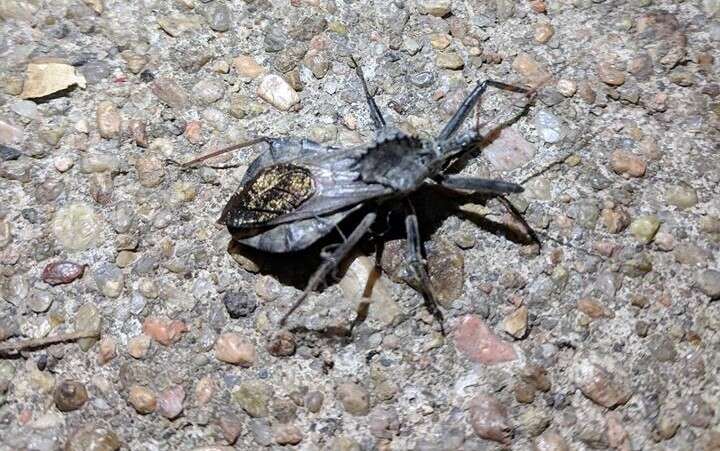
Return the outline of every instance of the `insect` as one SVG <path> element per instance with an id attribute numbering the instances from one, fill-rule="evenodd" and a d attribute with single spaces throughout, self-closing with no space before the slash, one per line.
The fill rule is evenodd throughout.
<path id="1" fill-rule="evenodd" d="M 478 130 L 457 133 L 487 88 L 492 87 L 530 95 L 531 90 L 492 80 L 479 81 L 436 138 L 426 140 L 408 135 L 388 125 L 368 89 L 362 68 L 352 59 L 365 97 L 376 134 L 374 141 L 368 144 L 349 148 L 326 146 L 306 139 L 262 137 L 226 148 L 185 163 L 189 166 L 225 152 L 262 143 L 269 145 L 250 165 L 237 190 L 224 207 L 218 222 L 226 225 L 235 240 L 250 247 L 273 253 L 285 253 L 304 249 L 336 229 L 339 223 L 352 213 L 363 212 L 362 218 L 351 233 L 324 255 L 323 261 L 310 278 L 305 289 L 298 295 L 280 321 L 281 325 L 322 282 L 337 269 L 340 263 L 371 229 L 381 211 L 400 208 L 404 215 L 409 270 L 429 310 L 439 321 L 442 329 L 443 318 L 436 301 L 423 257 L 423 247 L 416 213 L 409 196 L 425 185 L 439 185 L 450 190 L 498 195 L 523 192 L 522 186 L 510 182 L 448 174 L 451 163 L 464 154 L 482 137 Z"/>

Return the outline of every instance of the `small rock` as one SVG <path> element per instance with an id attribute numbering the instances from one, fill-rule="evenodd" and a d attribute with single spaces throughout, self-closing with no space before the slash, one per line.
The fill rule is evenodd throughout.
<path id="1" fill-rule="evenodd" d="M 710 297 L 712 301 L 720 299 L 720 271 L 709 269 L 708 270 L 699 271 L 695 279 L 697 287 L 706 295 Z"/>
<path id="2" fill-rule="evenodd" d="M 611 317 L 612 313 L 603 305 L 595 299 L 587 297 L 584 297 L 577 301 L 577 309 L 588 316 L 593 319 L 597 319 L 605 317 Z"/>
<path id="3" fill-rule="evenodd" d="M 306 53 L 303 59 L 303 63 L 313 74 L 316 79 L 321 79 L 325 77 L 330 68 L 330 62 L 325 53 L 312 49 Z"/>
<path id="4" fill-rule="evenodd" d="M 47 265 L 44 269 L 42 275 L 42 280 L 46 283 L 53 286 L 57 285 L 70 283 L 77 279 L 82 277 L 86 266 L 67 261 L 58 261 Z"/>
<path id="5" fill-rule="evenodd" d="M 122 443 L 114 432 L 106 428 L 91 424 L 84 426 L 71 435 L 65 444 L 64 451 L 116 451 L 120 449 Z"/>
<path id="6" fill-rule="evenodd" d="M 609 368 L 602 367 L 599 359 L 593 356 L 577 356 L 573 368 L 573 379 L 584 395 L 597 404 L 607 408 L 613 408 L 626 403 L 632 395 L 626 376 L 614 362 L 611 362 Z"/>
<path id="7" fill-rule="evenodd" d="M 232 397 L 249 416 L 256 418 L 265 417 L 269 415 L 269 403 L 271 396 L 270 386 L 258 380 L 246 380 L 237 385 L 237 389 L 232 393 Z"/>
<path id="8" fill-rule="evenodd" d="M 438 50 L 443 50 L 447 48 L 452 42 L 452 38 L 449 34 L 445 33 L 433 33 L 430 37 L 430 43 L 432 47 Z"/>
<path id="9" fill-rule="evenodd" d="M 627 210 L 621 207 L 618 207 L 613 209 L 603 209 L 600 216 L 602 223 L 608 231 L 610 233 L 615 234 L 620 233 L 626 229 L 630 225 L 631 219 Z"/>
<path id="10" fill-rule="evenodd" d="M 144 148 L 148 146 L 147 134 L 146 129 L 146 125 L 142 121 L 136 120 L 130 120 L 127 125 L 128 131 L 136 145 Z"/>
<path id="11" fill-rule="evenodd" d="M 157 410 L 160 415 L 170 420 L 177 418 L 183 412 L 183 404 L 185 397 L 185 392 L 182 386 L 176 385 L 167 388 L 161 392 L 157 398 Z"/>
<path id="12" fill-rule="evenodd" d="M 276 357 L 284 357 L 291 356 L 295 353 L 296 345 L 294 335 L 288 331 L 283 329 L 278 332 L 269 342 L 267 346 L 267 349 L 270 354 Z"/>
<path id="13" fill-rule="evenodd" d="M 437 54 L 436 59 L 436 65 L 441 68 L 453 70 L 458 70 L 463 68 L 465 63 L 461 56 L 456 53 L 451 51 L 452 52 L 441 52 Z"/>
<path id="14" fill-rule="evenodd" d="M 239 76 L 243 78 L 254 79 L 266 72 L 265 71 L 264 67 L 258 64 L 252 56 L 242 55 L 234 59 L 232 65 L 235 70 Z"/>
<path id="15" fill-rule="evenodd" d="M 257 307 L 257 301 L 246 293 L 239 291 L 227 291 L 223 297 L 223 303 L 227 311 L 231 318 L 235 319 L 251 315 Z"/>
<path id="16" fill-rule="evenodd" d="M 451 9 L 451 0 L 422 0 L 419 5 L 421 10 L 426 14 L 432 15 L 438 17 L 442 17 L 450 13 Z"/>
<path id="17" fill-rule="evenodd" d="M 151 188 L 159 186 L 163 181 L 165 177 L 165 167 L 162 161 L 155 157 L 141 157 L 136 159 L 135 166 L 139 183 L 144 187 Z"/>
<path id="18" fill-rule="evenodd" d="M 400 427 L 400 423 L 397 412 L 391 408 L 378 408 L 372 412 L 368 421 L 368 428 L 373 436 L 380 439 L 392 440 L 394 436 L 398 434 Z"/>
<path id="19" fill-rule="evenodd" d="M 154 412 L 157 406 L 157 399 L 154 393 L 149 389 L 143 386 L 137 384 L 130 387 L 128 397 L 129 404 L 140 414 L 148 414 Z"/>
<path id="20" fill-rule="evenodd" d="M 151 86 L 151 91 L 163 102 L 172 108 L 177 109 L 183 109 L 188 103 L 189 97 L 186 91 L 172 79 L 161 77 L 155 80 Z"/>
<path id="21" fill-rule="evenodd" d="M 669 186 L 666 190 L 665 199 L 669 205 L 673 205 L 681 209 L 685 209 L 690 208 L 697 204 L 698 200 L 697 194 L 694 188 L 684 183 L 680 183 Z"/>
<path id="22" fill-rule="evenodd" d="M 551 76 L 539 63 L 526 53 L 520 52 L 512 62 L 512 68 L 521 75 L 528 84 L 532 86 L 538 86 Z"/>
<path id="23" fill-rule="evenodd" d="M 494 441 L 507 446 L 510 442 L 511 428 L 506 408 L 494 397 L 485 395 L 478 395 L 470 401 L 469 419 L 472 427 L 476 435 L 481 438 Z"/>
<path id="24" fill-rule="evenodd" d="M 157 17 L 157 22 L 161 29 L 169 35 L 173 37 L 177 37 L 190 30 L 195 30 L 199 28 L 201 24 L 199 18 L 200 17 L 181 14 L 166 15 L 164 14 Z"/>
<path id="25" fill-rule="evenodd" d="M 303 439 L 303 435 L 299 428 L 292 424 L 280 424 L 275 426 L 274 430 L 274 434 L 275 442 L 280 445 L 296 445 L 300 443 Z"/>
<path id="26" fill-rule="evenodd" d="M 16 160 L 23 154 L 19 150 L 5 145 L 0 145 L 0 161 L 9 161 Z"/>
<path id="27" fill-rule="evenodd" d="M 568 444 L 562 436 L 556 432 L 550 431 L 546 431 L 535 440 L 535 451 L 570 451 Z"/>
<path id="28" fill-rule="evenodd" d="M 631 177 L 642 177 L 646 171 L 646 162 L 641 157 L 619 150 L 615 150 L 611 155 L 610 165 L 613 171 L 619 174 L 626 174 Z"/>
<path id="29" fill-rule="evenodd" d="M 565 135 L 565 128 L 561 120 L 553 114 L 545 110 L 540 110 L 535 118 L 535 121 L 538 133 L 543 140 L 548 143 L 556 143 L 563 139 Z"/>
<path id="30" fill-rule="evenodd" d="M 229 30 L 231 25 L 231 12 L 225 3 L 217 2 L 211 7 L 208 18 L 208 23 L 211 29 L 218 32 L 225 32 Z"/>
<path id="31" fill-rule="evenodd" d="M 503 327 L 507 333 L 517 339 L 523 338 L 527 334 L 528 318 L 528 309 L 526 306 L 522 306 L 503 319 Z"/>
<path id="32" fill-rule="evenodd" d="M 519 381 L 515 384 L 513 389 L 515 396 L 516 400 L 520 403 L 524 403 L 529 404 L 534 401 L 536 392 L 535 387 L 527 383 Z"/>
<path id="33" fill-rule="evenodd" d="M 596 72 L 601 81 L 611 86 L 619 86 L 623 84 L 625 80 L 625 76 L 624 72 L 616 69 L 609 63 L 605 62 L 600 62 L 597 66 Z"/>
<path id="34" fill-rule="evenodd" d="M 500 132 L 488 145 L 484 147 L 482 153 L 490 162 L 495 168 L 501 171 L 507 171 L 518 168 L 532 160 L 536 153 L 536 149 L 534 145 L 530 143 L 519 133 L 514 128 L 508 127 L 504 127 Z"/>
<path id="35" fill-rule="evenodd" d="M 92 337 L 84 338 L 77 341 L 78 345 L 82 351 L 88 351 L 98 340 L 101 334 L 102 318 L 100 312 L 94 304 L 88 303 L 78 309 L 75 315 L 74 326 L 76 332 L 83 332 L 89 335 L 94 335 L 98 338 Z"/>
<path id="36" fill-rule="evenodd" d="M 20 98 L 24 99 L 41 98 L 64 90 L 72 86 L 77 85 L 84 89 L 86 86 L 86 80 L 73 66 L 61 63 L 30 63 L 27 67 L 26 76 Z"/>
<path id="37" fill-rule="evenodd" d="M 193 87 L 191 92 L 194 98 L 201 104 L 206 105 L 210 105 L 223 98 L 225 91 L 225 86 L 222 81 L 214 78 L 206 78 L 201 80 L 196 84 Z"/>
<path id="38" fill-rule="evenodd" d="M 304 401 L 305 406 L 310 412 L 314 413 L 318 413 L 322 407 L 324 399 L 323 393 L 319 391 L 311 391 L 306 394 Z"/>
<path id="39" fill-rule="evenodd" d="M 473 315 L 466 315 L 461 319 L 454 332 L 454 339 L 457 349 L 473 361 L 479 363 L 490 365 L 515 360 L 517 356 L 511 344 L 503 341 L 496 336 L 479 316 Z"/>
<path id="40" fill-rule="evenodd" d="M 128 353 L 133 357 L 137 359 L 143 358 L 147 353 L 149 349 L 151 343 L 151 339 L 148 335 L 143 334 L 130 338 L 127 345 Z"/>
<path id="41" fill-rule="evenodd" d="M 126 50 L 121 52 L 121 56 L 125 61 L 131 73 L 136 74 L 136 75 L 142 72 L 142 71 L 147 64 L 148 60 L 146 56 L 136 53 L 131 50 Z"/>
<path id="42" fill-rule="evenodd" d="M 55 389 L 53 398 L 56 406 L 61 412 L 67 412 L 79 409 L 85 404 L 88 399 L 88 395 L 84 385 L 80 382 L 68 380 L 63 380 Z"/>
<path id="43" fill-rule="evenodd" d="M 76 203 L 60 208 L 56 213 L 53 219 L 52 226 L 53 233 L 58 242 L 64 247 L 70 250 L 85 250 L 94 247 L 99 239 L 99 235 L 101 227 L 100 220 L 93 209 L 86 204 Z"/>
<path id="44" fill-rule="evenodd" d="M 38 313 L 43 313 L 47 311 L 55 300 L 52 294 L 46 291 L 42 290 L 34 290 L 27 300 L 27 304 L 33 312 Z"/>
<path id="45" fill-rule="evenodd" d="M 223 415 L 219 420 L 219 424 L 223 433 L 223 436 L 227 443 L 231 445 L 235 443 L 242 432 L 243 428 L 243 424 L 242 420 L 238 417 L 233 415 Z"/>
<path id="46" fill-rule="evenodd" d="M 183 333 L 189 331 L 188 326 L 183 322 L 179 320 L 169 320 L 164 318 L 154 317 L 148 317 L 143 324 L 143 332 L 159 343 L 165 346 L 169 346 L 179 341 Z"/>
<path id="47" fill-rule="evenodd" d="M 107 139 L 115 138 L 120 132 L 121 124 L 121 116 L 115 105 L 109 101 L 103 101 L 98 104 L 96 111 L 96 120 L 98 129 L 101 137 Z"/>
<path id="48" fill-rule="evenodd" d="M 536 26 L 534 32 L 534 39 L 539 43 L 543 44 L 548 42 L 553 36 L 555 31 L 553 27 L 550 23 L 541 23 Z"/>
<path id="49" fill-rule="evenodd" d="M 574 81 L 567 79 L 560 79 L 557 83 L 556 88 L 563 96 L 568 97 L 572 97 L 577 91 L 577 85 Z"/>
<path id="50" fill-rule="evenodd" d="M 366 388 L 355 383 L 343 383 L 338 386 L 336 390 L 336 395 L 342 404 L 345 411 L 356 416 L 364 416 L 368 414 L 370 406 L 369 394 Z"/>
<path id="51" fill-rule="evenodd" d="M 215 357 L 221 361 L 245 367 L 249 367 L 253 365 L 256 359 L 256 351 L 253 343 L 237 334 L 231 333 L 226 333 L 219 336 L 214 347 Z"/>
<path id="52" fill-rule="evenodd" d="M 117 344 L 115 339 L 111 337 L 104 337 L 99 341 L 98 358 L 98 364 L 103 365 L 109 362 L 117 356 Z"/>
<path id="53" fill-rule="evenodd" d="M 280 110 L 286 111 L 296 104 L 300 103 L 300 97 L 295 91 L 280 75 L 270 74 L 264 77 L 260 83 L 257 92 L 258 96 L 275 107 Z"/>
<path id="54" fill-rule="evenodd" d="M 8 146 L 20 143 L 24 134 L 22 129 L 12 124 L 0 120 L 0 145 Z M 2 156 L 3 151 L 1 146 L 0 149 L 0 156 Z M 5 161 L 15 159 L 13 158 L 9 158 Z M 8 152 L 6 149 L 4 152 Z"/>
<path id="55" fill-rule="evenodd" d="M 642 243 L 647 244 L 651 242 L 660 227 L 661 223 L 657 217 L 653 215 L 645 215 L 637 218 L 631 223 L 629 229 L 631 233 L 636 239 Z"/>
<path id="56" fill-rule="evenodd" d="M 94 269 L 93 274 L 96 285 L 102 294 L 110 298 L 117 298 L 122 294 L 124 287 L 124 275 L 122 271 L 114 265 L 107 263 L 105 263 Z"/>

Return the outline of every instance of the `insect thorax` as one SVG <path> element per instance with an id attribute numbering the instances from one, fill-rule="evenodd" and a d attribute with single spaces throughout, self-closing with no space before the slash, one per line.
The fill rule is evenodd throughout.
<path id="1" fill-rule="evenodd" d="M 218 222 L 224 223 L 230 227 L 239 228 L 263 224 L 279 216 L 292 212 L 315 193 L 315 184 L 312 175 L 308 169 L 290 164 L 276 164 L 263 169 L 253 178 L 245 183 L 232 197 L 224 209 Z"/>
<path id="2" fill-rule="evenodd" d="M 406 192 L 415 190 L 428 175 L 430 165 L 435 156 L 428 144 L 417 138 L 406 135 L 396 131 L 393 135 L 381 138 L 374 144 L 368 148 L 358 161 L 356 166 L 363 180 L 367 182 L 379 183 L 390 187 L 397 191 Z"/>

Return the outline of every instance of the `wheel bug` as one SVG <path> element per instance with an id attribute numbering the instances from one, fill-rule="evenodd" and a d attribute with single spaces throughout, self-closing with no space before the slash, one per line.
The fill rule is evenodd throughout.
<path id="1" fill-rule="evenodd" d="M 361 66 L 352 60 L 367 103 L 376 134 L 375 140 L 369 144 L 350 148 L 327 146 L 306 139 L 261 137 L 214 152 L 185 163 L 185 168 L 226 152 L 265 142 L 269 147 L 250 164 L 237 191 L 228 201 L 218 221 L 226 226 L 236 241 L 256 249 L 273 253 L 283 253 L 302 250 L 333 231 L 349 214 L 362 210 L 364 215 L 352 232 L 330 251 L 323 252 L 323 261 L 280 321 L 283 326 L 287 319 L 301 304 L 338 266 L 376 222 L 379 208 L 401 205 L 404 211 L 409 267 L 428 308 L 443 328 L 443 316 L 437 305 L 424 260 L 417 215 L 408 196 L 427 184 L 437 185 L 450 190 L 495 195 L 515 216 L 520 215 L 505 198 L 503 194 L 523 192 L 523 186 L 510 182 L 448 174 L 448 167 L 483 137 L 478 130 L 457 134 L 460 128 L 484 92 L 490 87 L 531 95 L 535 91 L 492 80 L 479 81 L 435 139 L 419 139 L 388 126 L 367 86 Z"/>

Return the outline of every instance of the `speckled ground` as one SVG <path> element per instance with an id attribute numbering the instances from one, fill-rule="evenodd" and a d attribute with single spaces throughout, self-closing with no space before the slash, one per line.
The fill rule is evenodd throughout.
<path id="1" fill-rule="evenodd" d="M 718 55 L 720 4 L 716 1 L 489 0 L 343 1 L 339 0 L 239 1 L 0 0 L 0 450 L 223 450 L 227 449 L 380 450 L 720 450 L 719 375 L 720 311 L 720 188 Z M 263 149 L 261 144 L 184 170 L 175 164 L 257 135 L 306 137 L 327 144 L 356 145 L 373 139 L 370 118 L 349 56 L 360 62 L 386 120 L 406 132 L 429 138 L 439 130 L 477 81 L 489 78 L 539 88 L 534 105 L 462 166 L 463 174 L 501 178 L 523 184 L 526 192 L 509 198 L 542 240 L 542 248 L 529 243 L 521 225 L 495 200 L 421 193 L 414 198 L 425 236 L 430 275 L 445 315 L 445 337 L 406 280 L 400 215 L 390 217 L 380 278 L 374 271 L 373 244 L 367 240 L 345 266 L 341 280 L 309 298 L 290 320 L 291 333 L 278 331 L 276 323 L 318 263 L 322 243 L 299 255 L 263 255 L 230 244 L 230 234 L 215 222 L 248 165 Z M 519 95 L 491 90 L 467 126 L 504 114 Z M 349 338 L 321 332 L 350 325 L 369 277 L 373 286 L 368 316 Z M 76 332 L 88 337 L 16 351 L 14 343 Z"/>

